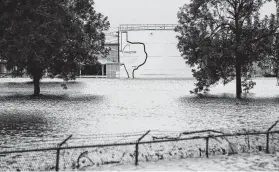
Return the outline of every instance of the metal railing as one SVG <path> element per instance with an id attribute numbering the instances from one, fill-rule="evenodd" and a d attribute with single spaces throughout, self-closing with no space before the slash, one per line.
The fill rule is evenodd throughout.
<path id="1" fill-rule="evenodd" d="M 175 24 L 121 24 L 119 28 L 119 31 L 122 32 L 133 31 L 150 30 L 171 30 L 173 31 L 177 25 Z"/>
<path id="2" fill-rule="evenodd" d="M 159 155 L 158 151 L 153 154 L 147 151 L 148 152 L 139 154 L 141 151 L 144 152 L 144 150 L 139 148 L 140 145 L 145 146 L 145 149 L 149 148 L 154 149 L 154 145 L 162 149 L 162 145 L 157 146 L 160 144 L 170 144 L 172 150 L 180 152 L 180 157 L 184 158 L 187 157 L 194 157 L 189 154 L 187 156 L 181 155 L 187 153 L 185 141 L 191 141 L 196 140 L 195 145 L 200 140 L 199 144 L 204 145 L 205 149 L 199 148 L 199 157 L 204 153 L 207 158 L 208 158 L 211 152 L 214 156 L 215 153 L 212 147 L 216 150 L 216 143 L 218 144 L 221 142 L 217 139 L 221 138 L 224 139 L 231 148 L 231 144 L 229 137 L 234 137 L 238 141 L 236 137 L 240 137 L 244 136 L 244 140 L 248 138 L 247 146 L 251 150 L 252 139 L 248 139 L 255 136 L 264 136 L 254 140 L 261 143 L 259 147 L 258 146 L 259 151 L 265 151 L 266 153 L 270 153 L 270 147 L 271 135 L 277 134 L 279 136 L 279 130 L 272 131 L 279 122 L 277 120 L 267 131 L 259 132 L 247 132 L 229 133 L 225 133 L 220 131 L 212 130 L 204 130 L 188 132 L 181 132 L 177 137 L 163 136 L 162 135 L 156 136 L 152 135 L 152 131 L 148 131 L 139 135 L 140 137 L 134 141 L 117 143 L 101 144 L 76 145 L 72 146 L 64 146 L 67 142 L 71 140 L 73 136 L 71 135 L 64 140 L 55 147 L 44 148 L 36 149 L 28 149 L 1 151 L 0 154 L 0 164 L 3 160 L 3 155 L 14 154 L 18 154 L 34 152 L 56 151 L 56 157 L 54 169 L 57 171 L 60 170 L 60 165 L 61 151 L 66 150 L 77 150 L 92 149 L 91 153 L 105 154 L 103 152 L 109 152 L 114 149 L 118 149 L 121 147 L 135 146 L 134 152 L 131 147 L 129 156 L 134 160 L 134 164 L 138 165 L 140 155 L 142 159 L 151 159 L 155 156 L 160 157 L 157 159 L 162 159 L 166 154 Z M 77 159 L 73 168 L 80 167 L 79 163 L 82 157 L 86 157 L 89 151 L 87 150 L 80 153 Z M 98 165 L 103 165 L 111 163 L 120 163 L 125 155 L 125 153 L 117 160 L 111 161 L 106 161 Z M 279 144 L 279 137 L 271 137 L 274 144 Z M 179 146 L 175 145 L 171 145 L 170 143 L 184 143 Z M 88 156 L 87 159 L 93 164 L 99 164 L 91 160 Z M 228 153 L 228 151 L 221 150 L 222 154 Z M 176 153 L 168 152 L 167 154 L 171 156 Z M 149 140 L 143 140 L 148 136 L 149 136 Z M 274 145 L 277 146 L 279 149 L 279 145 Z M 261 146 L 265 144 L 265 147 Z M 232 153 L 234 151 L 232 147 Z M 206 142 L 204 144 L 203 140 Z M 119 150 L 120 152 L 123 150 Z"/>

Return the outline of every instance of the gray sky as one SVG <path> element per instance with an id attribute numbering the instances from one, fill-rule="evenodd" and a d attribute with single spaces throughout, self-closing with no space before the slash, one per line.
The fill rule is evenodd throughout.
<path id="1" fill-rule="evenodd" d="M 102 13 L 108 17 L 112 27 L 116 27 L 120 24 L 161 24 L 159 23 L 166 24 L 173 24 L 177 23 L 177 19 L 176 15 L 180 7 L 184 4 L 188 2 L 188 0 L 95 0 L 95 6 L 97 11 Z"/>
<path id="2" fill-rule="evenodd" d="M 97 11 L 100 12 L 106 16 L 108 16 L 112 27 L 117 27 L 121 24 L 177 24 L 177 13 L 180 7 L 184 4 L 189 2 L 189 0 L 95 0 L 95 6 Z M 263 15 L 270 14 L 270 12 L 275 12 L 275 3 L 268 3 L 262 8 L 261 12 Z"/>

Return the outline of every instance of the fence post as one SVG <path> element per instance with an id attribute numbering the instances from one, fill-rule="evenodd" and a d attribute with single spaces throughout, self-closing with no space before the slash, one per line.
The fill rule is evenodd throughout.
<path id="1" fill-rule="evenodd" d="M 63 141 L 57 145 L 58 149 L 57 147 L 56 159 L 56 163 L 55 170 L 58 171 L 59 171 L 59 166 L 60 154 L 60 150 L 61 146 L 67 142 L 72 136 L 71 134 L 69 137 L 68 137 Z"/>
<path id="2" fill-rule="evenodd" d="M 266 137 L 266 153 L 269 154 L 269 132 L 267 132 Z"/>
<path id="3" fill-rule="evenodd" d="M 269 154 L 269 135 L 271 130 L 277 125 L 279 121 L 277 121 L 267 130 L 266 139 L 266 153 Z"/>
<path id="4" fill-rule="evenodd" d="M 206 140 L 206 157 L 209 158 L 209 137 L 207 137 Z"/>
<path id="5" fill-rule="evenodd" d="M 58 171 L 59 171 L 59 166 L 60 152 L 60 146 L 58 145 L 56 156 L 56 163 L 55 170 Z"/>
<path id="6" fill-rule="evenodd" d="M 146 135 L 150 133 L 151 130 L 148 131 L 137 140 L 135 150 L 136 148 L 135 153 L 135 165 L 137 166 L 138 165 L 138 161 L 139 151 L 138 152 L 139 147 L 139 143 Z"/>
<path id="7" fill-rule="evenodd" d="M 136 148 L 135 153 L 135 165 L 138 165 L 138 143 L 136 143 L 136 145 L 135 150 Z"/>

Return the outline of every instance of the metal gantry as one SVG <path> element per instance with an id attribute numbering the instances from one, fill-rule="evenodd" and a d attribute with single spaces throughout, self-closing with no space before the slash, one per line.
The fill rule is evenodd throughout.
<path id="1" fill-rule="evenodd" d="M 175 24 L 121 24 L 119 28 L 119 31 L 122 32 L 135 31 L 152 30 L 166 30 L 173 31 L 177 25 Z"/>

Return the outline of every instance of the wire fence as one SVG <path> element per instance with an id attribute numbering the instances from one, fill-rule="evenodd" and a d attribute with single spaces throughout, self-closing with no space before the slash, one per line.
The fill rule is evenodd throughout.
<path id="1" fill-rule="evenodd" d="M 213 130 L 207 130 L 187 132 L 146 131 L 148 132 L 95 135 L 68 136 L 63 140 L 56 139 L 38 143 L 34 143 L 21 149 L 1 146 L 0 155 L 0 171 L 36 171 L 40 170 L 47 171 L 70 170 L 82 170 L 88 168 L 92 169 L 109 164 L 122 164 L 133 163 L 136 165 L 141 162 L 175 159 L 181 159 L 197 157 L 208 157 L 216 155 L 243 153 L 254 153 L 258 152 L 275 153 L 279 150 L 279 120 L 265 131 L 241 131 L 237 133 L 224 132 Z M 42 145 L 51 145 L 48 147 L 42 147 Z"/>

